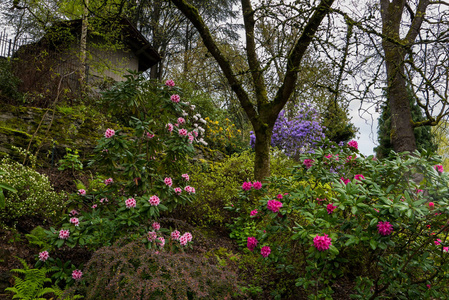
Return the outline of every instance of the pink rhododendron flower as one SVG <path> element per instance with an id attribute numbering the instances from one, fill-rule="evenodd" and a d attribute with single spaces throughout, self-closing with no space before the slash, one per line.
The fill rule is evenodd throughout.
<path id="1" fill-rule="evenodd" d="M 307 169 L 311 168 L 314 162 L 314 160 L 310 159 L 305 159 L 303 162 L 303 163 Z"/>
<path id="2" fill-rule="evenodd" d="M 253 188 L 257 190 L 260 190 L 262 187 L 262 183 L 259 181 L 255 181 L 253 184 Z"/>
<path id="3" fill-rule="evenodd" d="M 327 210 L 328 214 L 330 214 L 335 210 L 336 206 L 333 205 L 333 203 L 329 203 L 327 206 Z"/>
<path id="4" fill-rule="evenodd" d="M 271 250 L 269 246 L 263 246 L 261 249 L 261 254 L 264 258 L 268 257 L 271 252 Z"/>
<path id="5" fill-rule="evenodd" d="M 187 181 L 189 181 L 189 175 L 187 174 L 182 174 L 181 177 L 185 179 Z"/>
<path id="6" fill-rule="evenodd" d="M 184 129 L 179 129 L 178 134 L 181 136 L 187 136 L 188 135 L 188 131 L 187 130 L 183 128 Z"/>
<path id="7" fill-rule="evenodd" d="M 431 289 L 431 285 L 429 284 L 426 285 L 428 289 Z"/>
<path id="8" fill-rule="evenodd" d="M 252 183 L 250 182 L 244 182 L 242 185 L 242 189 L 245 191 L 247 191 L 251 189 L 252 187 Z"/>
<path id="9" fill-rule="evenodd" d="M 250 216 L 253 216 L 257 215 L 258 211 L 257 210 L 253 210 L 250 212 Z"/>
<path id="10" fill-rule="evenodd" d="M 346 179 L 342 177 L 341 176 L 341 180 L 346 186 L 350 181 L 350 179 Z"/>
<path id="11" fill-rule="evenodd" d="M 283 205 L 282 203 L 276 200 L 269 200 L 267 203 L 267 209 L 268 209 L 276 213 L 280 211 L 279 210 Z"/>
<path id="12" fill-rule="evenodd" d="M 363 179 L 365 179 L 363 175 L 361 174 L 356 174 L 354 177 L 355 179 L 361 181 Z"/>
<path id="13" fill-rule="evenodd" d="M 443 247 L 443 252 L 444 252 L 448 253 L 449 251 L 449 247 Z"/>
<path id="14" fill-rule="evenodd" d="M 253 251 L 257 245 L 258 243 L 257 239 L 254 237 L 248 237 L 247 240 L 247 248 L 251 251 Z"/>
<path id="15" fill-rule="evenodd" d="M 105 132 L 104 135 L 106 138 L 110 138 L 114 136 L 115 135 L 115 131 L 112 129 L 108 128 Z"/>
<path id="16" fill-rule="evenodd" d="M 136 207 L 136 200 L 134 198 L 130 198 L 125 201 L 126 208 L 132 208 Z"/>
<path id="17" fill-rule="evenodd" d="M 77 218 L 70 218 L 70 223 L 74 224 L 75 226 L 79 226 L 79 219 Z"/>
<path id="18" fill-rule="evenodd" d="M 435 205 L 433 202 L 429 202 L 428 204 L 430 209 L 433 209 Z"/>
<path id="19" fill-rule="evenodd" d="M 68 230 L 60 230 L 59 234 L 59 238 L 62 239 L 68 239 L 70 235 L 70 231 Z"/>
<path id="20" fill-rule="evenodd" d="M 75 210 L 71 210 L 70 213 L 72 216 L 78 215 L 79 213 Z"/>
<path id="21" fill-rule="evenodd" d="M 164 180 L 164 182 L 166 185 L 171 187 L 173 183 L 172 179 L 168 177 L 167 176 Z"/>
<path id="22" fill-rule="evenodd" d="M 108 199 L 106 198 L 101 198 L 100 201 L 100 203 L 104 203 L 108 202 Z"/>
<path id="23" fill-rule="evenodd" d="M 173 95 L 172 95 L 170 99 L 171 99 L 172 102 L 177 103 L 180 101 L 180 96 L 176 94 L 175 94 Z"/>
<path id="24" fill-rule="evenodd" d="M 177 230 L 174 231 L 170 233 L 172 234 L 170 235 L 173 240 L 179 240 L 180 236 L 180 232 Z"/>
<path id="25" fill-rule="evenodd" d="M 79 189 L 78 192 L 78 194 L 82 196 L 86 195 L 86 191 L 83 189 Z"/>
<path id="26" fill-rule="evenodd" d="M 155 195 L 154 195 L 150 197 L 149 202 L 151 206 L 156 206 L 160 204 L 160 199 Z"/>
<path id="27" fill-rule="evenodd" d="M 149 233 L 148 231 L 147 238 L 149 242 L 151 242 L 155 241 L 157 237 L 157 233 L 154 231 L 150 231 Z"/>
<path id="28" fill-rule="evenodd" d="M 417 193 L 421 193 L 424 191 L 421 189 L 416 189 L 416 193 L 419 194 Z"/>
<path id="29" fill-rule="evenodd" d="M 441 165 L 435 165 L 434 167 L 436 171 L 437 169 L 437 172 L 443 173 L 444 171 L 443 166 Z"/>
<path id="30" fill-rule="evenodd" d="M 193 133 L 188 133 L 188 142 L 191 143 L 193 142 L 195 138 L 192 134 Z"/>
<path id="31" fill-rule="evenodd" d="M 438 239 L 434 241 L 434 243 L 436 246 L 440 245 L 442 241 L 440 240 L 442 239 Z"/>
<path id="32" fill-rule="evenodd" d="M 39 253 L 39 260 L 43 262 L 44 262 L 49 258 L 49 254 L 48 251 L 43 251 Z"/>
<path id="33" fill-rule="evenodd" d="M 152 225 L 153 229 L 157 231 L 161 228 L 160 223 L 156 222 L 155 221 Z"/>
<path id="34" fill-rule="evenodd" d="M 325 158 L 330 159 L 331 159 L 333 155 L 331 154 L 327 154 L 329 155 L 325 155 Z"/>
<path id="35" fill-rule="evenodd" d="M 186 237 L 188 242 L 191 242 L 193 238 L 192 234 L 189 232 L 185 232 L 183 236 L 184 236 Z"/>
<path id="36" fill-rule="evenodd" d="M 179 239 L 180 244 L 183 246 L 187 245 L 188 241 L 186 236 L 184 235 L 182 235 Z"/>
<path id="37" fill-rule="evenodd" d="M 147 138 L 151 139 L 156 135 L 149 133 L 151 132 L 146 132 L 146 136 Z"/>
<path id="38" fill-rule="evenodd" d="M 275 197 L 280 200 L 283 198 L 283 195 L 281 194 L 279 194 Z"/>
<path id="39" fill-rule="evenodd" d="M 113 179 L 111 178 L 109 178 L 105 180 L 104 183 L 106 185 L 112 184 L 113 183 Z"/>
<path id="40" fill-rule="evenodd" d="M 167 128 L 169 132 L 172 132 L 174 128 L 173 125 L 174 124 L 169 123 L 166 125 L 166 129 Z"/>
<path id="41" fill-rule="evenodd" d="M 190 194 L 190 193 L 194 193 L 196 192 L 194 188 L 190 186 L 186 186 L 184 189 L 186 192 Z"/>
<path id="42" fill-rule="evenodd" d="M 167 80 L 165 83 L 166 86 L 170 87 L 174 87 L 175 86 L 175 82 L 174 81 L 170 79 L 171 80 Z"/>
<path id="43" fill-rule="evenodd" d="M 182 191 L 183 190 L 179 187 L 175 187 L 177 188 L 174 188 L 174 190 L 177 195 L 181 195 Z"/>
<path id="44" fill-rule="evenodd" d="M 383 222 L 378 222 L 378 226 L 377 224 L 379 234 L 386 236 L 391 234 L 393 230 L 393 226 L 387 221 Z"/>
<path id="45" fill-rule="evenodd" d="M 180 124 L 184 124 L 185 123 L 185 119 L 181 117 L 180 116 L 177 120 L 178 123 Z"/>
<path id="46" fill-rule="evenodd" d="M 72 273 L 72 278 L 75 280 L 80 280 L 83 274 L 82 271 L 78 270 L 74 270 Z"/>
<path id="47" fill-rule="evenodd" d="M 92 209 L 93 209 L 97 208 L 97 204 L 93 204 L 95 205 L 92 205 Z"/>
<path id="48" fill-rule="evenodd" d="M 318 235 L 313 239 L 314 245 L 318 251 L 322 251 L 330 249 L 328 248 L 332 245 L 331 241 L 331 237 L 330 239 L 327 234 L 322 235 L 324 236 L 320 236 Z"/>
<path id="49" fill-rule="evenodd" d="M 158 237 L 157 239 L 161 242 L 157 244 L 161 247 L 164 247 L 165 243 L 165 241 L 164 237 Z"/>
<path id="50" fill-rule="evenodd" d="M 347 145 L 352 148 L 356 149 L 356 150 L 358 149 L 358 145 L 357 141 L 353 140 L 349 141 Z"/>

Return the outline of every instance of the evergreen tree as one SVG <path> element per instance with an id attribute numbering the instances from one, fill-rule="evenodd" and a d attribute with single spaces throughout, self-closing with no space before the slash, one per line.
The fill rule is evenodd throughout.
<path id="1" fill-rule="evenodd" d="M 322 119 L 323 119 L 322 124 L 325 128 L 324 132 L 326 137 L 330 140 L 337 143 L 342 142 L 346 142 L 355 137 L 356 131 L 357 133 L 357 128 L 350 122 L 350 118 L 348 116 L 348 111 L 338 103 L 332 100 L 328 102 L 328 103 Z"/>
<path id="2" fill-rule="evenodd" d="M 374 150 L 378 158 L 383 158 L 388 157 L 389 153 L 394 149 L 390 139 L 391 131 L 391 111 L 388 102 L 381 106 L 382 112 L 379 118 L 378 129 L 378 138 L 379 146 L 375 147 Z M 414 127 L 414 133 L 418 151 L 422 151 L 424 150 L 434 152 L 438 151 L 438 145 L 434 143 L 433 135 L 431 131 L 431 126 Z M 418 106 L 414 97 L 409 88 L 408 91 L 408 98 L 409 98 L 413 122 L 418 122 L 426 119 L 423 114 L 422 109 Z"/>

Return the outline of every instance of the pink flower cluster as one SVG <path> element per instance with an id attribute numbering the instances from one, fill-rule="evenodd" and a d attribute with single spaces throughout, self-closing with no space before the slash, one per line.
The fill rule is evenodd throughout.
<path id="1" fill-rule="evenodd" d="M 172 179 L 170 177 L 166 177 L 164 180 L 164 182 L 167 186 L 171 187 L 173 183 Z"/>
<path id="2" fill-rule="evenodd" d="M 176 94 L 175 94 L 170 97 L 172 98 L 170 98 L 173 103 L 177 103 L 180 102 L 180 96 Z"/>
<path id="3" fill-rule="evenodd" d="M 175 86 L 175 82 L 174 81 L 170 79 L 171 80 L 167 80 L 165 83 L 166 86 L 170 87 L 174 87 Z"/>
<path id="4" fill-rule="evenodd" d="M 329 203 L 327 206 L 327 210 L 328 214 L 334 213 L 332 212 L 335 210 L 336 206 L 333 205 L 333 203 Z"/>
<path id="5" fill-rule="evenodd" d="M 151 242 L 155 241 L 157 238 L 157 233 L 154 231 L 150 231 L 149 233 L 148 231 L 147 238 L 149 242 Z"/>
<path id="6" fill-rule="evenodd" d="M 169 132 L 172 132 L 174 128 L 173 124 L 169 123 L 166 125 L 166 129 L 167 128 Z"/>
<path id="7" fill-rule="evenodd" d="M 269 246 L 263 246 L 261 249 L 261 254 L 264 258 L 268 257 L 271 252 L 271 250 Z"/>
<path id="8" fill-rule="evenodd" d="M 438 239 L 434 241 L 434 244 L 437 246 L 441 244 L 442 240 L 440 239 Z"/>
<path id="9" fill-rule="evenodd" d="M 183 129 L 179 129 L 178 134 L 181 136 L 186 136 L 188 135 L 188 131 L 186 129 L 182 128 Z"/>
<path id="10" fill-rule="evenodd" d="M 160 230 L 161 226 L 160 227 L 160 223 L 156 222 L 155 221 L 152 225 L 153 229 L 157 231 Z"/>
<path id="11" fill-rule="evenodd" d="M 364 179 L 365 179 L 363 175 L 361 174 L 357 174 L 353 177 L 357 180 L 360 181 Z"/>
<path id="12" fill-rule="evenodd" d="M 75 218 L 70 218 L 70 223 L 74 224 L 75 226 L 79 226 L 79 219 L 74 217 Z"/>
<path id="13" fill-rule="evenodd" d="M 78 212 L 75 210 L 71 210 L 70 213 L 72 216 L 78 215 Z"/>
<path id="14" fill-rule="evenodd" d="M 250 216 L 252 217 L 257 215 L 258 211 L 257 210 L 253 210 L 250 212 Z"/>
<path id="15" fill-rule="evenodd" d="M 136 200 L 134 198 L 130 198 L 125 201 L 126 208 L 132 208 L 136 207 Z"/>
<path id="16" fill-rule="evenodd" d="M 330 239 L 327 234 L 325 234 L 322 236 L 317 235 L 313 240 L 315 248 L 319 251 L 321 251 L 328 250 L 331 245 L 332 245 L 331 241 L 331 237 Z"/>
<path id="17" fill-rule="evenodd" d="M 147 138 L 152 139 L 155 135 L 148 132 L 146 132 L 146 136 Z"/>
<path id="18" fill-rule="evenodd" d="M 175 187 L 177 188 L 174 188 L 174 192 L 178 195 L 181 195 L 182 191 L 183 190 L 179 187 Z"/>
<path id="19" fill-rule="evenodd" d="M 78 192 L 79 195 L 84 196 L 86 195 L 86 191 L 83 189 L 79 189 Z"/>
<path id="20" fill-rule="evenodd" d="M 59 238 L 62 239 L 68 239 L 70 235 L 70 231 L 68 230 L 60 230 L 59 234 Z"/>
<path id="21" fill-rule="evenodd" d="M 80 280 L 83 274 L 82 271 L 78 270 L 74 270 L 72 273 L 72 278 L 75 280 Z"/>
<path id="22" fill-rule="evenodd" d="M 251 251 L 253 251 L 256 247 L 258 243 L 257 239 L 254 237 L 248 237 L 247 240 L 247 248 Z"/>
<path id="23" fill-rule="evenodd" d="M 192 241 L 193 237 L 191 233 L 189 232 L 185 232 L 179 239 L 181 245 L 183 246 L 187 245 L 187 243 Z"/>
<path id="24" fill-rule="evenodd" d="M 181 177 L 185 179 L 187 181 L 189 181 L 189 175 L 187 174 L 182 174 Z"/>
<path id="25" fill-rule="evenodd" d="M 39 260 L 43 262 L 44 262 L 49 258 L 49 254 L 48 251 L 43 251 L 39 253 Z"/>
<path id="26" fill-rule="evenodd" d="M 444 171 L 444 169 L 442 165 L 435 165 L 434 167 L 437 172 L 443 173 Z"/>
<path id="27" fill-rule="evenodd" d="M 186 186 L 184 189 L 186 192 L 190 194 L 193 193 L 193 194 L 196 193 L 195 188 L 194 188 L 190 186 Z"/>
<path id="28" fill-rule="evenodd" d="M 164 247 L 165 243 L 165 241 L 164 237 L 158 237 L 157 240 L 159 240 L 159 243 L 158 243 L 160 247 Z"/>
<path id="29" fill-rule="evenodd" d="M 158 206 L 160 203 L 160 199 L 155 195 L 154 195 L 150 197 L 149 202 L 151 206 Z"/>
<path id="30" fill-rule="evenodd" d="M 430 209 L 433 209 L 435 205 L 433 202 L 429 202 L 428 205 Z"/>
<path id="31" fill-rule="evenodd" d="M 379 234 L 386 236 L 391 234 L 393 230 L 393 226 L 387 221 L 383 222 L 382 221 L 377 223 L 379 224 L 377 225 Z"/>
<path id="32" fill-rule="evenodd" d="M 444 252 L 448 253 L 449 251 L 449 247 L 443 247 L 443 252 Z"/>
<path id="33" fill-rule="evenodd" d="M 259 181 L 255 181 L 253 184 L 253 188 L 257 190 L 260 190 L 262 187 L 262 183 Z"/>
<path id="34" fill-rule="evenodd" d="M 171 235 L 170 235 L 173 240 L 179 240 L 180 236 L 180 232 L 177 230 L 173 230 L 175 231 L 171 232 Z"/>
<path id="35" fill-rule="evenodd" d="M 177 121 L 180 125 L 185 123 L 185 119 L 181 117 L 180 116 L 177 120 Z"/>
<path id="36" fill-rule="evenodd" d="M 357 141 L 353 140 L 349 141 L 347 145 L 352 148 L 356 149 L 356 150 L 358 149 L 358 145 Z"/>
<path id="37" fill-rule="evenodd" d="M 346 179 L 342 177 L 341 176 L 341 180 L 346 186 L 350 181 L 350 179 Z"/>
<path id="38" fill-rule="evenodd" d="M 242 189 L 245 191 L 247 191 L 251 189 L 252 187 L 253 186 L 251 182 L 244 182 L 242 185 Z"/>
<path id="39" fill-rule="evenodd" d="M 94 206 L 93 204 L 91 208 L 93 209 L 97 208 L 97 204 L 94 204 Z"/>
<path id="40" fill-rule="evenodd" d="M 108 199 L 106 198 L 101 198 L 100 201 L 100 203 L 104 203 L 108 202 Z"/>
<path id="41" fill-rule="evenodd" d="M 314 162 L 314 160 L 310 159 L 305 159 L 303 162 L 303 163 L 307 169 L 311 168 Z"/>
<path id="42" fill-rule="evenodd" d="M 279 210 L 283 205 L 282 203 L 276 200 L 269 200 L 267 203 L 267 209 L 268 209 L 276 213 L 280 211 Z"/>
<path id="43" fill-rule="evenodd" d="M 112 129 L 108 128 L 105 132 L 104 135 L 106 138 L 110 138 L 114 136 L 115 135 L 115 131 Z"/>
<path id="44" fill-rule="evenodd" d="M 106 185 L 112 184 L 113 183 L 113 179 L 111 178 L 109 178 L 105 180 L 104 183 Z"/>

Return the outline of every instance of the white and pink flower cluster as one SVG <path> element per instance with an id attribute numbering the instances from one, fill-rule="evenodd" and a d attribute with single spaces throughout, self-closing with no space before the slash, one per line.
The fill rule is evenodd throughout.
<path id="1" fill-rule="evenodd" d="M 105 132 L 104 135 L 106 138 L 110 138 L 114 136 L 115 135 L 115 131 L 112 129 L 108 128 Z"/>
<path id="2" fill-rule="evenodd" d="M 70 223 L 74 224 L 75 226 L 79 226 L 79 219 L 75 217 L 71 218 L 70 219 Z"/>
<path id="3" fill-rule="evenodd" d="M 70 235 L 70 231 L 68 230 L 60 230 L 59 234 L 59 238 L 62 239 L 68 239 Z"/>
<path id="4" fill-rule="evenodd" d="M 109 185 L 113 183 L 113 179 L 111 178 L 109 178 L 105 180 L 104 183 L 105 185 Z"/>
<path id="5" fill-rule="evenodd" d="M 150 197 L 149 202 L 151 206 L 158 206 L 160 204 L 160 200 L 158 196 L 154 195 Z"/>
<path id="6" fill-rule="evenodd" d="M 49 254 L 48 251 L 43 251 L 39 253 L 39 260 L 43 262 L 44 262 L 49 258 Z"/>
<path id="7" fill-rule="evenodd" d="M 75 280 L 80 280 L 83 274 L 82 271 L 78 270 L 74 270 L 72 273 L 72 278 Z"/>
<path id="8" fill-rule="evenodd" d="M 126 208 L 135 208 L 136 206 L 136 200 L 134 198 L 130 198 L 125 201 Z"/>
<path id="9" fill-rule="evenodd" d="M 191 233 L 190 232 L 186 232 L 181 236 L 179 231 L 178 230 L 174 230 L 170 235 L 172 240 L 174 240 L 179 241 L 182 246 L 188 245 L 187 244 L 187 243 L 192 241 L 193 237 Z"/>

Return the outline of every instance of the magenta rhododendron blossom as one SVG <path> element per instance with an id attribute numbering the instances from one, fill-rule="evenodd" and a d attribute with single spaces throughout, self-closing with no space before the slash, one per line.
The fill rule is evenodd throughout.
<path id="1" fill-rule="evenodd" d="M 437 172 L 443 173 L 444 171 L 444 169 L 442 165 L 435 165 L 434 167 Z"/>
<path id="2" fill-rule="evenodd" d="M 191 143 L 193 142 L 195 138 L 192 134 L 193 133 L 188 133 L 188 142 Z"/>
<path id="3" fill-rule="evenodd" d="M 183 190 L 179 187 L 175 187 L 177 188 L 174 188 L 174 192 L 178 195 L 181 195 L 182 191 Z"/>
<path id="4" fill-rule="evenodd" d="M 441 244 L 442 240 L 440 239 L 438 239 L 434 241 L 434 244 L 437 246 Z"/>
<path id="5" fill-rule="evenodd" d="M 253 210 L 250 212 L 250 216 L 253 216 L 257 215 L 258 211 L 257 210 Z"/>
<path id="6" fill-rule="evenodd" d="M 431 289 L 431 284 L 428 284 L 426 285 L 428 289 Z"/>
<path id="7" fill-rule="evenodd" d="M 72 278 L 75 280 L 79 280 L 81 279 L 83 274 L 82 271 L 78 270 L 74 270 L 72 273 Z"/>
<path id="8" fill-rule="evenodd" d="M 104 135 L 106 138 L 110 138 L 114 136 L 115 135 L 115 131 L 112 129 L 108 128 L 105 132 Z"/>
<path id="9" fill-rule="evenodd" d="M 164 237 L 159 237 L 156 239 L 160 241 L 161 242 L 157 244 L 161 247 L 164 247 L 165 243 L 165 241 Z"/>
<path id="10" fill-rule="evenodd" d="M 443 247 L 443 252 L 444 252 L 448 253 L 449 251 L 449 247 Z"/>
<path id="11" fill-rule="evenodd" d="M 134 198 L 130 198 L 125 201 L 126 208 L 132 208 L 136 207 L 136 200 Z"/>
<path id="12" fill-rule="evenodd" d="M 283 205 L 282 203 L 276 200 L 269 200 L 267 203 L 267 209 L 268 209 L 276 213 L 280 211 L 279 210 Z"/>
<path id="13" fill-rule="evenodd" d="M 303 162 L 303 163 L 307 169 L 311 168 L 314 162 L 314 160 L 310 159 L 305 159 Z"/>
<path id="14" fill-rule="evenodd" d="M 379 234 L 386 236 L 391 234 L 393 230 L 393 226 L 387 221 L 383 222 L 378 222 L 378 226 L 377 224 Z"/>
<path id="15" fill-rule="evenodd" d="M 104 183 L 105 185 L 109 185 L 113 183 L 113 179 L 111 178 L 109 178 L 105 180 Z"/>
<path id="16" fill-rule="evenodd" d="M 330 214 L 335 210 L 336 206 L 333 205 L 333 203 L 329 203 L 327 206 L 327 210 L 328 214 Z"/>
<path id="17" fill-rule="evenodd" d="M 350 179 L 346 179 L 342 177 L 340 178 L 342 182 L 346 185 L 350 182 Z"/>
<path id="18" fill-rule="evenodd" d="M 190 186 L 186 186 L 184 189 L 184 191 L 185 191 L 190 194 L 191 193 L 195 193 L 195 189 L 194 188 Z"/>
<path id="19" fill-rule="evenodd" d="M 78 192 L 79 195 L 84 196 L 86 195 L 86 191 L 83 189 L 79 189 Z"/>
<path id="20" fill-rule="evenodd" d="M 355 179 L 361 181 L 361 180 L 365 179 L 363 175 L 361 174 L 356 174 L 354 177 Z"/>
<path id="21" fill-rule="evenodd" d="M 150 197 L 149 202 L 151 206 L 156 206 L 160 204 L 160 199 L 155 195 L 154 195 Z"/>
<path id="22" fill-rule="evenodd" d="M 255 181 L 253 184 L 253 188 L 257 190 L 260 190 L 262 187 L 262 183 L 259 181 Z"/>
<path id="23" fill-rule="evenodd" d="M 149 242 L 151 242 L 155 241 L 157 237 L 157 233 L 154 231 L 150 231 L 149 233 L 148 231 L 147 238 Z"/>
<path id="24" fill-rule="evenodd" d="M 242 185 L 242 189 L 245 191 L 247 191 L 251 189 L 252 187 L 252 183 L 250 182 L 244 182 Z"/>
<path id="25" fill-rule="evenodd" d="M 358 145 L 357 141 L 353 140 L 349 141 L 347 145 L 352 148 L 356 149 L 356 150 L 358 149 Z"/>
<path id="26" fill-rule="evenodd" d="M 44 262 L 49 258 L 49 254 L 48 251 L 43 251 L 39 253 L 39 260 L 43 262 Z"/>
<path id="27" fill-rule="evenodd" d="M 79 226 L 79 219 L 74 217 L 75 218 L 70 218 L 70 223 L 74 224 L 75 226 Z"/>
<path id="28" fill-rule="evenodd" d="M 181 136 L 186 136 L 188 135 L 188 131 L 186 129 L 182 128 L 183 129 L 179 129 L 178 134 Z"/>
<path id="29" fill-rule="evenodd" d="M 171 187 L 173 183 L 172 179 L 168 177 L 167 176 L 164 180 L 164 182 L 166 185 Z"/>
<path id="30" fill-rule="evenodd" d="M 172 102 L 177 103 L 180 101 L 180 96 L 176 94 L 175 94 L 173 95 L 172 95 L 170 99 L 171 99 Z"/>
<path id="31" fill-rule="evenodd" d="M 433 202 L 429 202 L 429 204 L 428 202 L 429 208 L 433 209 L 435 205 Z"/>
<path id="32" fill-rule="evenodd" d="M 180 232 L 177 230 L 173 230 L 175 231 L 171 232 L 171 235 L 170 235 L 173 240 L 179 240 L 180 236 Z"/>
<path id="33" fill-rule="evenodd" d="M 331 237 L 330 239 L 327 234 L 322 235 L 324 236 L 317 235 L 313 240 L 315 248 L 319 251 L 321 251 L 328 250 L 331 245 L 332 245 L 331 241 Z"/>
<path id="34" fill-rule="evenodd" d="M 62 239 L 68 239 L 70 235 L 70 231 L 68 230 L 60 230 L 59 234 L 59 238 Z"/>
<path id="35" fill-rule="evenodd" d="M 155 135 L 148 132 L 146 132 L 146 137 L 150 139 L 154 138 Z"/>
<path id="36" fill-rule="evenodd" d="M 167 80 L 165 83 L 166 86 L 170 87 L 174 87 L 175 86 L 175 82 L 174 81 L 170 79 L 171 80 Z"/>
<path id="37" fill-rule="evenodd" d="M 416 193 L 418 194 L 423 192 L 423 190 L 421 189 L 416 189 Z"/>
<path id="38" fill-rule="evenodd" d="M 247 248 L 251 251 L 253 251 L 256 247 L 258 243 L 257 239 L 254 237 L 248 237 L 247 240 Z"/>
<path id="39" fill-rule="evenodd" d="M 161 228 L 160 223 L 156 222 L 155 221 L 152 225 L 153 229 L 157 231 Z"/>
<path id="40" fill-rule="evenodd" d="M 177 120 L 178 123 L 180 124 L 184 124 L 185 123 L 185 119 L 183 117 L 179 117 Z"/>
<path id="41" fill-rule="evenodd" d="M 283 199 L 283 195 L 281 194 L 279 194 L 275 197 L 280 200 Z"/>
<path id="42" fill-rule="evenodd" d="M 269 246 L 263 246 L 261 249 L 261 254 L 264 258 L 268 257 L 271 252 L 271 250 Z"/>
<path id="43" fill-rule="evenodd" d="M 182 174 L 181 177 L 185 179 L 187 181 L 189 181 L 189 175 L 187 174 Z"/>

